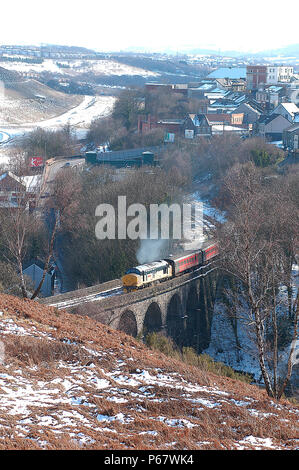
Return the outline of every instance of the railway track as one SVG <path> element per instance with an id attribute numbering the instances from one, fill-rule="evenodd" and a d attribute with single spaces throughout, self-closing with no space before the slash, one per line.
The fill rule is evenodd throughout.
<path id="1" fill-rule="evenodd" d="M 55 297 L 53 298 L 53 302 L 46 304 L 49 306 L 55 307 L 59 309 L 63 309 L 77 306 L 78 305 L 89 302 L 100 301 L 101 299 L 105 299 L 113 296 L 120 295 L 124 293 L 122 287 L 117 287 L 103 291 L 97 292 L 82 296 L 69 299 L 66 299 L 54 302 Z"/>
<path id="2" fill-rule="evenodd" d="M 125 293 L 120 280 L 109 281 L 106 283 L 77 291 L 72 292 L 40 300 L 43 303 L 49 306 L 58 308 L 59 309 L 66 309 L 87 303 L 104 301 L 117 296 L 125 296 L 128 298 L 137 293 L 137 298 L 138 300 L 141 294 L 143 296 L 147 294 L 152 295 L 153 289 L 161 293 L 165 291 L 174 290 L 178 287 L 192 282 L 196 279 L 205 277 L 217 268 L 216 268 L 213 261 L 204 266 L 201 266 L 193 271 L 181 276 L 178 276 L 155 286 L 150 286 L 130 294 Z M 168 282 L 173 282 L 174 279 L 177 283 L 172 287 Z M 106 308 L 107 302 L 103 302 L 103 308 Z M 191 278 L 188 277 L 192 274 Z"/>

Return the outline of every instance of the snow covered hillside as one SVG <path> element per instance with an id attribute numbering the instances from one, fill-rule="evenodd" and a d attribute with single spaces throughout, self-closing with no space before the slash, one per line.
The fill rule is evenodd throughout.
<path id="1" fill-rule="evenodd" d="M 287 401 L 275 402 L 267 397 L 264 391 L 239 381 L 217 376 L 187 365 L 146 348 L 142 343 L 127 335 L 87 318 L 68 314 L 32 301 L 25 301 L 6 295 L 0 295 L 0 449 L 235 449 L 294 449 L 299 447 L 299 438 L 297 426 L 299 410 Z"/>
<path id="2" fill-rule="evenodd" d="M 236 313 L 238 320 L 237 327 L 233 329 L 233 323 L 229 317 L 229 313 L 220 299 L 215 305 L 212 323 L 211 340 L 209 347 L 203 352 L 208 354 L 216 360 L 223 362 L 236 370 L 252 374 L 256 382 L 263 384 L 261 372 L 258 357 L 258 350 L 255 337 L 254 325 L 251 319 L 246 306 L 242 307 L 238 304 Z M 286 317 L 287 307 L 288 303 L 286 290 L 282 288 L 278 301 L 278 316 L 282 319 Z M 291 346 L 290 342 L 289 344 L 279 351 L 279 358 L 282 375 L 283 378 L 286 372 L 288 358 Z M 293 369 L 290 385 L 294 395 L 298 397 L 299 371 L 297 359 L 296 365 Z M 293 265 L 293 284 L 297 291 L 299 284 L 299 269 L 298 265 Z M 297 345 L 295 352 L 299 353 L 299 342 L 297 339 Z"/>
<path id="3" fill-rule="evenodd" d="M 159 74 L 151 71 L 117 62 L 117 61 L 108 59 L 94 60 L 61 60 L 55 61 L 51 59 L 44 59 L 41 64 L 33 64 L 21 62 L 5 61 L 1 62 L 1 64 L 4 68 L 12 71 L 29 73 L 33 72 L 36 73 L 49 72 L 66 76 L 70 76 L 74 77 L 77 75 L 84 73 L 91 73 L 95 75 L 139 75 L 145 77 L 152 77 L 159 76 Z M 58 63 L 63 66 L 58 66 L 57 63 Z"/>

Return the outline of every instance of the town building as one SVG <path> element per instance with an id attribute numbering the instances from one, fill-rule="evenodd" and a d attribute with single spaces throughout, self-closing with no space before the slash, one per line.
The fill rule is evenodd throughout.
<path id="1" fill-rule="evenodd" d="M 267 83 L 270 84 L 275 84 L 285 82 L 289 82 L 294 72 L 293 67 L 287 66 L 268 66 L 267 69 Z"/>
<path id="2" fill-rule="evenodd" d="M 241 92 L 246 90 L 246 80 L 244 79 L 238 79 L 222 78 L 218 78 L 217 80 L 216 78 L 217 87 L 226 91 Z"/>
<path id="3" fill-rule="evenodd" d="M 253 66 L 255 65 L 251 65 L 246 67 L 246 77 L 247 89 L 250 90 L 257 90 L 260 85 L 265 85 L 267 82 L 267 66 L 263 65 L 259 66 L 260 65 Z"/>
<path id="4" fill-rule="evenodd" d="M 274 109 L 280 103 L 285 100 L 286 94 L 286 86 L 270 85 L 261 85 L 255 94 L 255 100 L 259 103 L 264 106 L 264 109 L 269 111 Z"/>
<path id="5" fill-rule="evenodd" d="M 242 124 L 247 126 L 248 127 L 252 126 L 259 119 L 263 113 L 263 109 L 256 103 L 252 102 L 254 101 L 248 101 L 250 102 L 245 102 L 240 104 L 239 106 L 235 108 L 234 113 L 234 114 L 238 115 L 239 114 L 243 114 L 243 119 Z"/>
<path id="6" fill-rule="evenodd" d="M 269 141 L 278 141 L 282 140 L 284 130 L 288 128 L 290 123 L 287 118 L 280 114 L 272 114 L 270 115 L 264 115 L 259 118 L 255 125 L 255 133 Z"/>
<path id="7" fill-rule="evenodd" d="M 19 177 L 18 177 L 8 170 L 0 175 L 0 207 L 11 208 L 18 208 L 20 203 L 20 196 L 24 196 L 26 192 L 26 185 L 24 181 Z"/>
<path id="8" fill-rule="evenodd" d="M 299 122 L 298 122 L 286 128 L 283 133 L 283 144 L 284 148 L 292 152 L 299 154 Z"/>
<path id="9" fill-rule="evenodd" d="M 246 74 L 247 90 L 258 90 L 259 86 L 264 85 L 269 85 L 274 84 L 285 83 L 290 82 L 291 78 L 293 75 L 293 67 L 285 66 L 278 66 L 256 65 L 248 65 L 246 68 Z"/>
<path id="10" fill-rule="evenodd" d="M 38 287 L 43 277 L 43 275 L 45 264 L 44 262 L 37 258 L 28 262 L 23 266 L 23 274 L 29 277 L 33 281 L 34 291 Z M 44 281 L 40 290 L 40 294 L 44 297 L 50 296 L 54 294 L 54 284 L 56 276 L 56 266 L 51 264 L 48 269 L 45 275 Z"/>
<path id="11" fill-rule="evenodd" d="M 178 119 L 176 118 L 170 118 L 160 119 L 150 115 L 142 115 L 138 116 L 137 129 L 139 133 L 143 134 L 153 129 L 162 129 L 166 132 L 175 133 L 176 135 L 183 134 L 184 128 L 185 118 Z"/>
<path id="12" fill-rule="evenodd" d="M 291 122 L 293 122 L 299 115 L 299 109 L 295 103 L 280 103 L 272 112 L 271 114 L 280 114 L 282 115 Z"/>
<path id="13" fill-rule="evenodd" d="M 19 177 L 8 170 L 0 175 L 0 207 L 5 208 L 11 208 L 11 209 L 25 206 L 30 209 L 33 209 L 35 207 L 35 203 L 36 195 L 39 191 L 41 180 L 41 175 L 25 176 Z"/>
<path id="14" fill-rule="evenodd" d="M 291 102 L 295 103 L 298 107 L 299 105 L 299 79 L 295 79 L 293 76 L 293 79 L 288 85 L 286 88 L 286 96 L 288 101 Z"/>
<path id="15" fill-rule="evenodd" d="M 199 136 L 206 137 L 210 137 L 212 134 L 212 127 L 207 118 L 205 114 L 189 114 L 186 120 L 185 125 L 185 137 L 191 136 L 191 132 L 189 131 L 193 131 L 192 134 L 192 138 L 195 137 Z"/>

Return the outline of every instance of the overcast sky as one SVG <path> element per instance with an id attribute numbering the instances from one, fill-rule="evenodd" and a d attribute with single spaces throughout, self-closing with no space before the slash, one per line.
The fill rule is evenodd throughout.
<path id="1" fill-rule="evenodd" d="M 1 4 L 0 44 L 36 44 L 47 43 L 82 46 L 105 51 L 118 51 L 133 47 L 159 51 L 168 48 L 174 50 L 182 50 L 187 47 L 202 48 L 211 48 L 217 50 L 231 49 L 245 51 L 258 51 L 298 43 L 298 25 L 299 17 L 298 0 L 289 0 L 283 3 L 273 0 L 255 0 L 239 2 L 235 0 L 195 0 L 191 2 L 180 0 L 85 0 L 79 1 L 71 0 L 7 0 Z"/>

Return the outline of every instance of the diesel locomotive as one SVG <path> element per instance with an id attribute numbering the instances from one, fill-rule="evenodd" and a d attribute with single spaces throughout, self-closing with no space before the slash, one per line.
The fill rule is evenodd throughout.
<path id="1" fill-rule="evenodd" d="M 218 255 L 219 251 L 217 241 L 207 241 L 203 243 L 202 248 L 195 251 L 184 252 L 183 254 L 170 256 L 168 258 L 137 266 L 126 271 L 126 272 L 122 279 L 123 288 L 125 292 L 131 292 L 142 288 L 151 286 L 193 270 L 208 263 L 212 259 Z"/>

